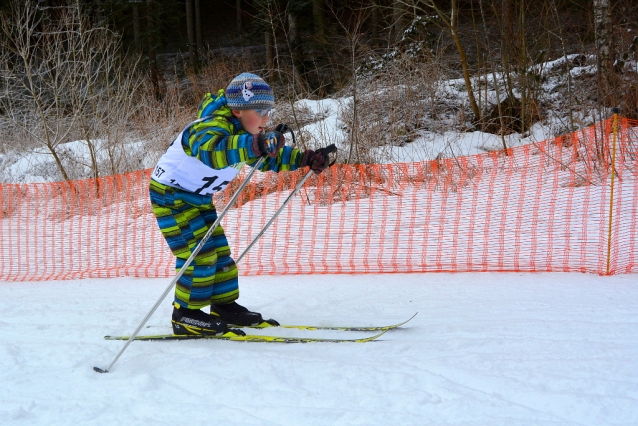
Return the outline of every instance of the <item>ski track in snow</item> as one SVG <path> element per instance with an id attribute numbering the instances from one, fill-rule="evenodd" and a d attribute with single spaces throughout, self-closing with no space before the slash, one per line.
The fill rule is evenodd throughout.
<path id="1" fill-rule="evenodd" d="M 286 425 L 638 425 L 638 282 L 636 275 L 603 276 L 568 273 L 444 273 L 438 274 L 318 275 L 241 277 L 242 303 L 286 323 L 326 325 L 386 325 L 404 320 L 418 310 L 419 314 L 403 328 L 386 333 L 378 342 L 359 344 L 273 344 L 215 341 L 133 342 L 108 374 L 94 373 L 92 366 L 107 367 L 125 342 L 102 340 L 104 334 L 131 334 L 170 280 L 133 278 L 13 283 L 5 282 L 0 287 L 0 394 L 0 424 L 33 425 L 173 425 L 177 424 Z M 150 320 L 142 334 L 170 332 L 170 295 Z M 352 337 L 369 333 L 269 329 L 260 332 L 275 334 Z"/>

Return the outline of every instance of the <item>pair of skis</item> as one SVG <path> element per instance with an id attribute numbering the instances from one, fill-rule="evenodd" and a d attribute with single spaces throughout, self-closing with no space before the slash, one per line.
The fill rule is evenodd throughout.
<path id="1" fill-rule="evenodd" d="M 369 342 L 377 339 L 388 331 L 402 326 L 411 320 L 417 314 L 415 313 L 412 317 L 405 321 L 400 323 L 386 326 L 368 327 L 350 326 L 320 326 L 298 325 L 284 325 L 274 326 L 265 321 L 261 324 L 253 327 L 242 327 L 260 329 L 275 327 L 288 329 L 307 330 L 325 330 L 348 331 L 369 331 L 378 333 L 368 337 L 355 339 L 316 338 L 308 337 L 292 337 L 265 335 L 240 335 L 236 334 L 231 331 L 221 335 L 177 335 L 173 334 L 136 336 L 134 340 L 156 341 L 159 340 L 179 340 L 210 339 L 240 341 L 262 342 L 277 343 L 300 343 L 321 342 L 338 343 L 349 342 L 360 343 Z M 130 336 L 104 336 L 108 340 L 129 340 Z"/>

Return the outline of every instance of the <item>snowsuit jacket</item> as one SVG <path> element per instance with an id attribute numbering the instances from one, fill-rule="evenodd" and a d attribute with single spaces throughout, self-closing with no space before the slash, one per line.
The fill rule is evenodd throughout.
<path id="1" fill-rule="evenodd" d="M 251 165 L 255 164 L 259 158 L 252 149 L 253 135 L 245 131 L 236 117 L 232 115 L 231 109 L 227 106 L 223 88 L 214 96 L 210 93 L 206 94 L 198 109 L 197 118 L 211 117 L 191 126 L 185 134 L 182 141 L 185 152 L 190 155 L 197 158 L 211 168 L 220 169 L 242 162 Z M 301 167 L 303 153 L 296 148 L 285 146 L 275 158 L 268 157 L 259 170 L 263 171 L 291 171 Z"/>

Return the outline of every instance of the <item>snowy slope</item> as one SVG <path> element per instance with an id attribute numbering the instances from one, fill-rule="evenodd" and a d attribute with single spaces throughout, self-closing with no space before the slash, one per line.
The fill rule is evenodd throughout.
<path id="1" fill-rule="evenodd" d="M 418 310 L 418 316 L 403 329 L 385 334 L 381 341 L 364 344 L 271 344 L 212 341 L 166 342 L 133 342 L 108 375 L 94 373 L 92 366 L 107 367 L 124 343 L 102 340 L 104 334 L 130 334 L 168 284 L 169 279 L 95 279 L 1 284 L 0 294 L 0 424 L 21 425 L 357 425 L 638 425 L 638 280 L 635 274 L 607 277 L 585 274 L 478 274 L 450 274 L 321 275 L 270 277 L 241 277 L 242 303 L 286 323 L 377 325 L 404 320 Z M 146 333 L 168 332 L 171 307 L 168 298 L 149 321 Z M 361 336 L 367 333 L 307 332 L 314 336 Z"/>

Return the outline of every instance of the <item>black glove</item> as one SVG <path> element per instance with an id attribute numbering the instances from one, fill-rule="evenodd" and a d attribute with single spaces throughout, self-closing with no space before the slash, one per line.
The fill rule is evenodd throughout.
<path id="1" fill-rule="evenodd" d="M 329 160 L 328 155 L 326 152 L 325 154 L 326 148 L 322 148 L 315 151 L 311 150 L 306 150 L 303 157 L 302 162 L 302 166 L 309 166 L 316 174 L 320 174 L 325 168 L 329 166 Z"/>
<path id="2" fill-rule="evenodd" d="M 258 156 L 265 156 L 267 155 L 274 158 L 277 157 L 279 151 L 285 144 L 285 138 L 279 131 L 270 131 L 270 132 L 254 135 L 253 149 Z"/>

